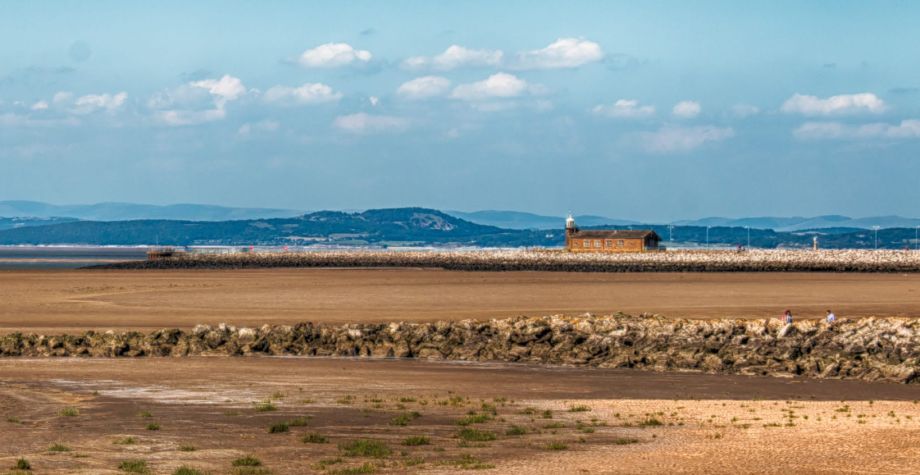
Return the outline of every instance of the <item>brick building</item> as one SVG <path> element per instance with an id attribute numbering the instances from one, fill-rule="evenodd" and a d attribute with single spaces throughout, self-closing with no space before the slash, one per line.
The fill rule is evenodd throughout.
<path id="1" fill-rule="evenodd" d="M 638 252 L 655 251 L 659 249 L 660 237 L 653 230 L 580 230 L 576 225 L 573 217 L 569 216 L 566 221 L 566 250 L 573 252 Z"/>

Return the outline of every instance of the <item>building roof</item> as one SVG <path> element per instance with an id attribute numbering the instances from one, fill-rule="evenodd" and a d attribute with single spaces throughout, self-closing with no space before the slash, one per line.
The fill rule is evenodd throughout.
<path id="1" fill-rule="evenodd" d="M 652 230 L 579 230 L 572 236 L 576 238 L 601 239 L 645 239 L 649 237 L 660 240 L 657 234 Z"/>

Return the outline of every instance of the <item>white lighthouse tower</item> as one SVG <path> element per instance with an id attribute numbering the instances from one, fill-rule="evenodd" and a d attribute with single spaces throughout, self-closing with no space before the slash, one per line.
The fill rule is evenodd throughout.
<path id="1" fill-rule="evenodd" d="M 578 230 L 573 215 L 569 214 L 566 220 L 565 225 L 566 249 L 570 248 L 570 239 Z"/>

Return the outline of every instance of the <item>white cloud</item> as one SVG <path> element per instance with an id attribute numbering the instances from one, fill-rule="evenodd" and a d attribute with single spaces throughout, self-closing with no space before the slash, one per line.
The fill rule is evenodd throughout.
<path id="1" fill-rule="evenodd" d="M 225 75 L 218 79 L 208 79 L 190 82 L 184 85 L 157 93 L 148 100 L 148 107 L 156 110 L 153 116 L 156 121 L 172 126 L 181 126 L 198 124 L 220 120 L 226 117 L 226 107 L 228 103 L 238 100 L 247 94 L 247 90 L 240 79 L 229 75 Z"/>
<path id="2" fill-rule="evenodd" d="M 686 100 L 677 103 L 672 110 L 672 114 L 676 117 L 688 119 L 693 118 L 699 115 L 701 111 L 701 106 L 699 102 Z"/>
<path id="3" fill-rule="evenodd" d="M 411 99 L 424 99 L 444 95 L 449 89 L 451 82 L 446 78 L 439 76 L 423 76 L 406 82 L 399 86 L 396 93 L 402 96 Z"/>
<path id="4" fill-rule="evenodd" d="M 342 97 L 341 93 L 333 90 L 330 86 L 320 83 L 306 83 L 298 87 L 275 86 L 267 90 L 264 95 L 264 99 L 269 102 L 277 103 L 305 105 L 338 101 Z"/>
<path id="5" fill-rule="evenodd" d="M 560 38 L 545 48 L 519 53 L 515 67 L 519 69 L 550 69 L 573 68 L 602 60 L 605 53 L 597 43 L 583 39 L 573 38 Z"/>
<path id="6" fill-rule="evenodd" d="M 429 68 L 439 70 L 448 70 L 465 67 L 476 67 L 499 66 L 503 58 L 503 52 L 499 50 L 480 50 L 470 49 L 457 45 L 451 45 L 442 53 L 432 57 L 418 56 L 408 58 L 403 63 L 404 67 L 414 69 Z"/>
<path id="7" fill-rule="evenodd" d="M 64 91 L 60 91 L 55 94 L 52 99 L 52 104 L 58 105 L 68 103 L 72 100 L 73 94 L 69 92 Z"/>
<path id="8" fill-rule="evenodd" d="M 172 126 L 180 126 L 200 124 L 225 119 L 226 113 L 223 108 L 215 108 L 217 109 L 195 110 L 170 110 L 158 111 L 154 114 L 154 118 L 161 123 Z"/>
<path id="9" fill-rule="evenodd" d="M 76 114 L 89 114 L 98 111 L 103 110 L 107 112 L 113 112 L 123 106 L 127 98 L 127 92 L 120 92 L 116 94 L 97 94 L 85 95 L 77 98 L 74 102 L 72 112 Z"/>
<path id="10" fill-rule="evenodd" d="M 264 132 L 272 132 L 277 131 L 280 127 L 280 123 L 273 120 L 264 120 L 259 122 L 243 124 L 238 130 L 238 134 L 244 137 L 247 137 L 255 133 Z"/>
<path id="11" fill-rule="evenodd" d="M 914 119 L 906 119 L 895 125 L 884 123 L 873 123 L 858 125 L 850 125 L 837 122 L 808 122 L 795 129 L 794 134 L 797 138 L 805 140 L 818 140 L 839 139 L 843 140 L 864 139 L 913 139 L 920 138 L 920 120 Z"/>
<path id="12" fill-rule="evenodd" d="M 745 118 L 756 115 L 760 113 L 760 109 L 755 106 L 747 104 L 737 104 L 731 107 L 731 114 L 736 117 L 741 118 Z"/>
<path id="13" fill-rule="evenodd" d="M 872 93 L 860 93 L 858 94 L 848 94 L 832 96 L 824 99 L 810 95 L 795 94 L 784 102 L 781 109 L 784 113 L 796 113 L 808 116 L 819 116 L 842 115 L 860 113 L 882 113 L 886 108 L 884 101 Z"/>
<path id="14" fill-rule="evenodd" d="M 734 130 L 729 127 L 703 126 L 686 127 L 666 126 L 654 132 L 640 134 L 646 150 L 656 153 L 663 153 L 686 152 L 697 148 L 709 142 L 717 142 L 725 140 L 734 136 Z"/>
<path id="15" fill-rule="evenodd" d="M 529 87 L 527 82 L 513 75 L 505 73 L 498 73 L 490 76 L 486 79 L 481 81 L 460 85 L 454 88 L 451 94 L 452 98 L 464 100 L 480 100 L 498 98 L 509 98 L 519 96 L 527 91 Z"/>
<path id="16" fill-rule="evenodd" d="M 379 103 L 379 98 L 375 96 L 370 96 L 368 99 L 372 107 L 376 107 Z"/>
<path id="17" fill-rule="evenodd" d="M 655 107 L 646 105 L 642 106 L 637 100 L 627 99 L 620 99 L 611 105 L 598 105 L 593 108 L 594 113 L 600 115 L 617 118 L 646 118 L 655 115 Z"/>
<path id="18" fill-rule="evenodd" d="M 34 111 L 38 111 L 47 110 L 49 107 L 48 101 L 41 100 L 36 102 L 32 105 L 30 109 Z"/>
<path id="19" fill-rule="evenodd" d="M 371 115 L 364 112 L 336 117 L 333 123 L 333 126 L 346 132 L 357 134 L 374 133 L 390 131 L 402 131 L 409 127 L 409 121 L 400 117 L 381 115 Z"/>
<path id="20" fill-rule="evenodd" d="M 371 52 L 364 50 L 359 50 L 346 43 L 326 43 L 311 49 L 304 51 L 299 58 L 299 62 L 303 67 L 318 68 L 329 68 L 345 66 L 355 63 L 368 63 L 372 57 Z"/>
<path id="21" fill-rule="evenodd" d="M 240 79 L 229 75 L 225 75 L 219 79 L 209 79 L 191 82 L 190 86 L 206 90 L 217 99 L 218 103 L 230 101 L 234 101 L 246 93 L 246 89 Z"/>

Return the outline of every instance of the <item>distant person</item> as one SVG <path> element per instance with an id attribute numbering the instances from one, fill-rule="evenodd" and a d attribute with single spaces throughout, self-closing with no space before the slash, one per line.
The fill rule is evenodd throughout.
<path id="1" fill-rule="evenodd" d="M 831 324 L 832 324 L 836 321 L 836 317 L 832 310 L 828 309 L 826 312 L 826 323 Z"/>
<path id="2" fill-rule="evenodd" d="M 792 324 L 793 322 L 793 317 L 791 312 L 792 311 L 787 309 L 784 313 L 784 320 L 785 324 Z"/>

